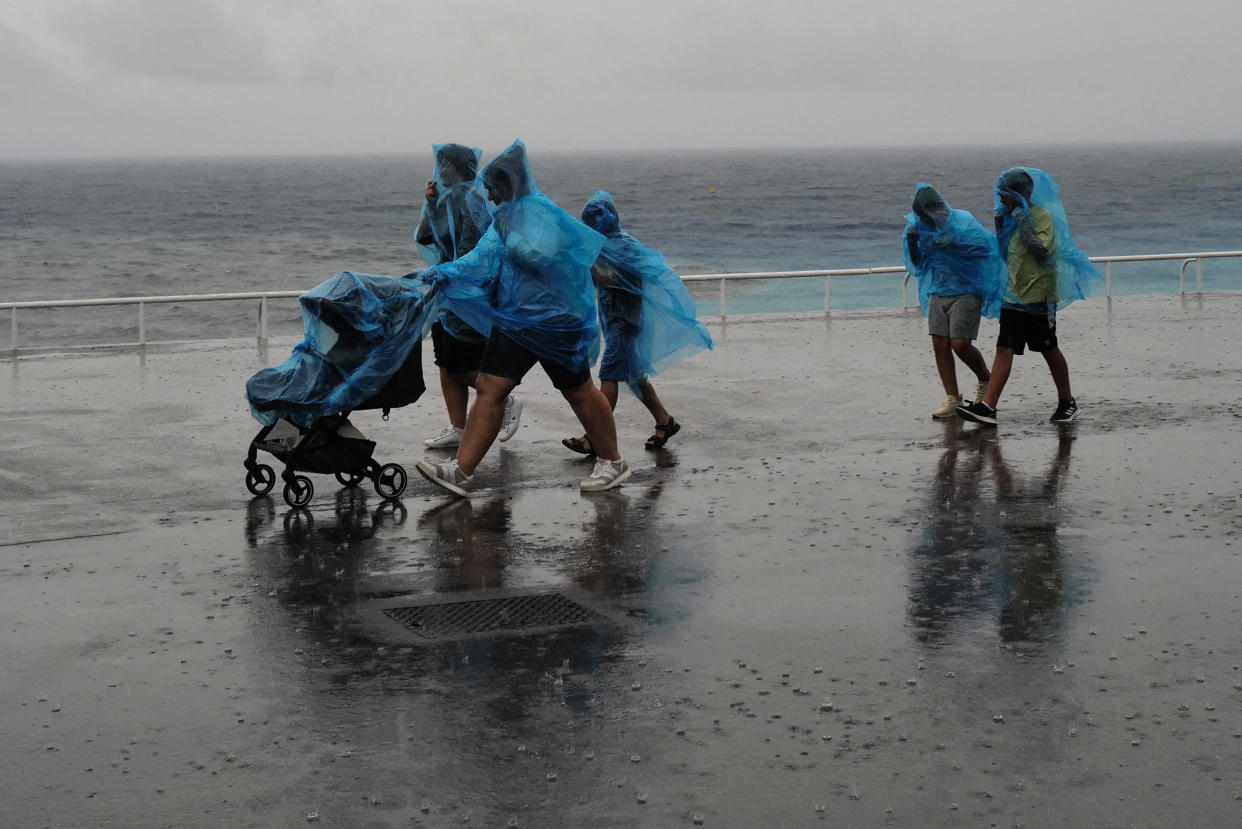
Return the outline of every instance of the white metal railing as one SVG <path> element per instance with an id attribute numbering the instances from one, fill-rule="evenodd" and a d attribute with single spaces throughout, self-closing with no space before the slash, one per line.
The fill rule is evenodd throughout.
<path id="1" fill-rule="evenodd" d="M 0 302 L 0 312 L 9 311 L 11 351 L 19 351 L 18 315 L 21 310 L 98 306 L 137 306 L 138 320 L 138 338 L 136 342 L 115 345 L 146 345 L 146 305 L 214 301 L 259 301 L 256 336 L 261 343 L 268 340 L 268 300 L 300 297 L 304 291 L 258 291 L 253 292 L 32 301 Z M 902 288 L 902 309 L 910 307 L 908 292 L 909 275 L 903 266 L 873 268 L 829 269 L 797 271 L 730 273 L 684 275 L 683 280 L 688 283 L 719 282 L 720 322 L 727 321 L 727 286 L 729 282 L 785 278 L 821 278 L 825 279 L 824 298 L 824 313 L 830 313 L 831 283 L 832 277 L 849 277 L 906 273 Z M 1112 263 L 1180 260 L 1180 293 L 1186 294 L 1186 270 L 1192 263 L 1196 265 L 1196 293 L 1203 293 L 1203 259 L 1242 258 L 1242 250 L 1090 257 L 1091 262 L 1105 265 L 1105 297 L 1112 298 Z"/>

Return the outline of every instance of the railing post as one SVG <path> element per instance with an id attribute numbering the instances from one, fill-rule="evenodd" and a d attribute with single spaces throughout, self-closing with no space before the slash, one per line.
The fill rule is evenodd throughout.
<path id="1" fill-rule="evenodd" d="M 1196 260 L 1197 276 L 1197 293 L 1202 294 L 1203 290 L 1203 274 L 1202 257 L 1198 257 Z"/>
<path id="2" fill-rule="evenodd" d="M 911 275 L 907 272 L 903 278 L 902 291 L 902 307 L 903 311 L 909 307 L 908 300 L 908 286 Z"/>
<path id="3" fill-rule="evenodd" d="M 1106 263 L 1105 273 L 1106 289 L 1106 297 L 1111 298 L 1111 269 L 1112 261 L 1108 260 Z"/>
<path id="4" fill-rule="evenodd" d="M 18 351 L 18 309 L 14 307 L 11 310 L 11 345 L 14 352 Z"/>
<path id="5" fill-rule="evenodd" d="M 727 280 L 723 278 L 720 281 L 720 321 L 723 323 L 726 319 L 726 290 Z"/>
<path id="6" fill-rule="evenodd" d="M 138 324 L 139 344 L 144 346 L 146 342 L 145 327 L 145 303 L 139 302 L 138 305 Z"/>
<path id="7" fill-rule="evenodd" d="M 1192 259 L 1184 259 L 1181 265 L 1180 272 L 1180 289 L 1179 294 L 1184 295 L 1185 293 L 1185 273 L 1187 266 L 1191 263 Z"/>
<path id="8" fill-rule="evenodd" d="M 824 302 L 826 315 L 830 314 L 831 279 L 831 275 L 825 275 L 825 300 Z"/>
<path id="9" fill-rule="evenodd" d="M 261 297 L 260 302 L 257 337 L 259 343 L 265 343 L 267 339 L 268 326 L 267 319 L 267 297 Z"/>

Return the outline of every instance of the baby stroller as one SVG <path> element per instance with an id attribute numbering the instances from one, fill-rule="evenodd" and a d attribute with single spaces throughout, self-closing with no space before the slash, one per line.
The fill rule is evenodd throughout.
<path id="1" fill-rule="evenodd" d="M 367 439 L 348 419 L 353 410 L 381 409 L 386 421 L 390 410 L 416 402 L 425 390 L 421 361 L 421 339 L 439 307 L 437 293 L 413 277 L 393 277 L 343 272 L 300 297 L 305 336 L 283 364 L 258 371 L 245 385 L 252 414 L 264 426 L 251 442 L 245 463 L 247 488 L 253 495 L 264 495 L 275 486 L 276 474 L 272 467 L 257 461 L 258 451 L 267 452 L 283 463 L 284 499 L 292 508 L 305 507 L 314 495 L 313 484 L 302 472 L 334 475 L 339 483 L 350 488 L 369 478 L 381 499 L 400 497 L 408 481 L 406 470 L 397 463 L 380 464 L 372 458 L 376 443 Z"/>

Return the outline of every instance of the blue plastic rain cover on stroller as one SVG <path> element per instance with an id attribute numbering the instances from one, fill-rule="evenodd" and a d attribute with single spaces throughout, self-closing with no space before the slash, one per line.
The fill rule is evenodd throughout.
<path id="1" fill-rule="evenodd" d="M 618 210 L 610 193 L 600 189 L 587 202 L 582 211 L 582 222 L 607 238 L 592 270 L 599 293 L 599 309 L 601 324 L 606 332 L 605 367 L 601 367 L 600 378 L 623 375 L 627 389 L 641 397 L 638 385 L 651 376 L 702 350 L 712 348 L 713 342 L 707 330 L 696 318 L 694 304 L 681 278 L 668 264 L 660 252 L 643 244 L 622 229 Z M 617 293 L 629 295 L 637 301 L 613 301 Z"/>
<path id="2" fill-rule="evenodd" d="M 590 270 L 605 240 L 537 191 L 522 142 L 516 141 L 486 166 L 479 179 L 502 201 L 494 212 L 492 225 L 469 255 L 424 271 L 423 278 L 441 287 L 444 306 L 480 333 L 489 334 L 494 327 L 539 357 L 567 367 L 593 363 L 599 351 L 599 333 Z"/>
<path id="3" fill-rule="evenodd" d="M 381 392 L 422 338 L 438 309 L 438 297 L 416 278 L 362 274 L 343 271 L 300 297 L 305 338 L 283 364 L 258 371 L 246 384 L 246 394 L 253 416 L 266 426 L 282 417 L 306 427 L 321 416 L 353 411 Z"/>
<path id="4" fill-rule="evenodd" d="M 994 190 L 994 208 L 998 247 L 1008 266 L 1009 277 L 1004 302 L 1006 306 L 1033 312 L 1052 312 L 1092 293 L 1103 281 L 1103 275 L 1075 245 L 1056 183 L 1047 172 L 1031 167 L 1018 167 L 1004 171 L 997 179 Z M 1012 200 L 1017 206 L 1006 207 L 1002 199 Z"/>
<path id="5" fill-rule="evenodd" d="M 998 318 L 1007 277 L 1007 272 L 995 238 L 966 210 L 953 209 L 932 184 L 919 183 L 914 194 L 911 213 L 907 214 L 903 244 L 903 256 L 908 272 L 917 278 L 922 314 L 927 315 L 929 296 L 936 295 L 976 294 L 980 296 L 982 316 Z"/>

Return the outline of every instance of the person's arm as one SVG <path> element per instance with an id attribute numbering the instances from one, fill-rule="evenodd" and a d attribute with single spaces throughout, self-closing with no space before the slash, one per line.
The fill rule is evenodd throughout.
<path id="1" fill-rule="evenodd" d="M 918 243 L 918 234 L 913 230 L 906 232 L 905 241 L 907 250 L 911 263 L 916 267 L 920 266 L 922 258 Z"/>
<path id="2" fill-rule="evenodd" d="M 429 219 L 429 210 L 425 207 L 415 232 L 415 240 L 417 244 L 427 246 L 433 246 L 435 242 L 434 236 Z"/>
<path id="3" fill-rule="evenodd" d="M 1013 212 L 1018 232 L 1023 242 L 1038 262 L 1044 261 L 1049 255 L 1052 248 L 1054 233 L 1051 218 L 1046 210 L 1034 208 L 1028 209 L 1017 208 Z"/>

